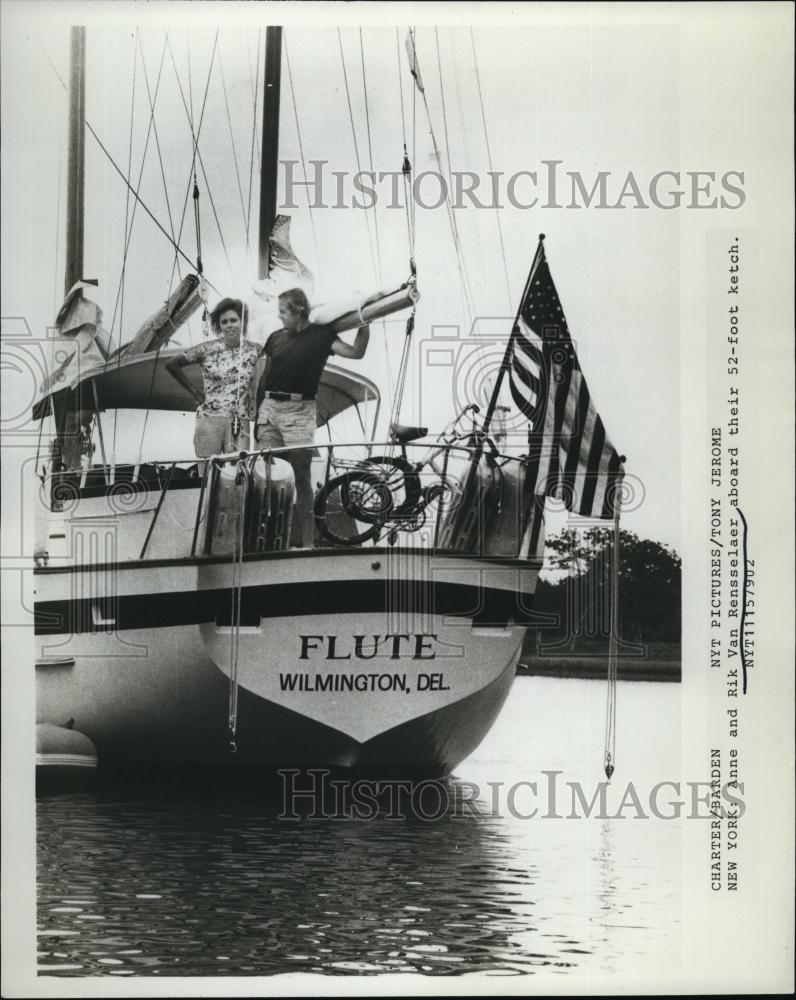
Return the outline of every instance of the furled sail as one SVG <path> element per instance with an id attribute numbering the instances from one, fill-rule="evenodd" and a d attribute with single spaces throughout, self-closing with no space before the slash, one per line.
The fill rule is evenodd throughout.
<path id="1" fill-rule="evenodd" d="M 188 274 L 165 303 L 141 326 L 132 339 L 119 350 L 118 355 L 122 358 L 129 358 L 164 348 L 177 329 L 203 304 L 200 292 L 200 280 L 195 274 Z"/>
<path id="2" fill-rule="evenodd" d="M 380 290 L 363 298 L 360 296 L 343 299 L 317 306 L 311 311 L 310 318 L 317 323 L 331 323 L 338 334 L 375 321 L 402 310 L 413 307 L 419 299 L 419 293 L 413 279 L 394 290 Z"/>
<path id="3" fill-rule="evenodd" d="M 40 388 L 41 396 L 46 396 L 74 380 L 81 372 L 102 364 L 107 360 L 109 351 L 109 335 L 102 325 L 102 311 L 96 303 L 84 296 L 84 290 L 96 287 L 96 282 L 78 281 L 69 291 L 56 317 L 57 337 L 53 344 L 51 367 Z"/>

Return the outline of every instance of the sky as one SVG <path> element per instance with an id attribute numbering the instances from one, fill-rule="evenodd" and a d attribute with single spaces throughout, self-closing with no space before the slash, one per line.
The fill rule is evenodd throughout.
<path id="1" fill-rule="evenodd" d="M 460 402 L 485 398 L 518 305 L 539 233 L 545 232 L 548 260 L 593 398 L 641 499 L 624 515 L 624 527 L 678 548 L 680 543 L 680 463 L 687 442 L 681 422 L 680 367 L 693 316 L 684 316 L 680 290 L 691 251 L 711 234 L 740 223 L 745 209 L 638 208 L 629 196 L 618 209 L 568 206 L 572 172 L 590 188 L 601 170 L 607 172 L 607 204 L 614 204 L 630 171 L 649 205 L 649 179 L 661 171 L 686 172 L 744 170 L 749 200 L 760 183 L 747 154 L 773 127 L 745 93 L 743 74 L 730 72 L 722 56 L 720 24 L 692 67 L 689 30 L 654 5 L 632 18 L 619 6 L 542 7 L 533 15 L 498 6 L 492 25 L 469 27 L 442 7 L 434 18 L 403 6 L 333 9 L 339 30 L 322 5 L 305 9 L 299 23 L 293 5 L 284 5 L 280 161 L 293 161 L 296 180 L 302 177 L 301 161 L 323 161 L 325 207 L 309 211 L 305 189 L 297 186 L 291 215 L 294 250 L 316 277 L 315 303 L 400 285 L 409 274 L 410 243 L 403 201 L 396 207 L 388 183 L 377 186 L 377 207 L 368 212 L 352 207 L 351 176 L 358 170 L 399 171 L 406 141 L 415 176 L 422 172 L 472 171 L 486 196 L 488 171 L 500 172 L 501 209 L 470 206 L 452 211 L 461 252 L 458 263 L 446 205 L 415 207 L 415 256 L 420 294 L 401 420 L 441 429 Z M 66 163 L 66 95 L 59 78 L 67 79 L 69 22 L 87 23 L 87 119 L 166 229 L 179 231 L 193 156 L 188 104 L 199 133 L 201 237 L 205 274 L 217 291 L 252 301 L 255 339 L 276 324 L 251 294 L 256 271 L 258 137 L 253 93 L 268 6 L 113 3 L 63 6 L 6 3 L 3 30 L 3 310 L 5 338 L 23 316 L 37 338 L 51 324 L 62 294 Z M 87 139 L 85 276 L 99 280 L 97 298 L 114 339 L 127 340 L 166 296 L 175 279 L 174 252 L 89 135 Z M 368 355 L 357 367 L 381 386 L 387 413 L 393 397 L 406 317 L 375 326 Z M 404 42 L 408 24 L 415 24 L 417 56 L 429 111 L 409 75 Z M 539 205 L 528 209 L 509 203 L 507 180 L 516 175 L 515 201 L 531 200 L 528 171 L 537 172 Z M 187 256 L 196 258 L 196 233 L 189 199 L 179 241 Z M 544 208 L 546 161 L 559 161 L 556 205 Z M 184 346 L 203 338 L 197 321 L 174 340 Z M 430 206 L 439 188 L 432 177 L 417 193 Z M 345 172 L 343 206 L 338 206 L 332 171 Z M 282 166 L 278 199 L 284 206 L 286 169 Z M 124 283 L 119 278 L 131 218 Z M 699 91 L 689 88 L 690 73 L 699 75 Z"/>

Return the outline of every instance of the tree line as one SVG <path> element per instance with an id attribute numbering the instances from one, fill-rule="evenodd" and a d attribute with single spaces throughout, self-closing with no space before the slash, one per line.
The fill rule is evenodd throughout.
<path id="1" fill-rule="evenodd" d="M 538 579 L 534 606 L 537 613 L 546 618 L 535 630 L 541 643 L 567 639 L 576 641 L 606 639 L 610 634 L 612 589 L 613 532 L 612 528 L 594 527 L 584 531 L 568 528 L 546 539 L 546 568 L 551 571 L 551 577 Z M 622 529 L 620 533 L 618 574 L 618 634 L 624 642 L 642 643 L 659 642 L 680 644 L 681 626 L 681 559 L 673 548 Z"/>

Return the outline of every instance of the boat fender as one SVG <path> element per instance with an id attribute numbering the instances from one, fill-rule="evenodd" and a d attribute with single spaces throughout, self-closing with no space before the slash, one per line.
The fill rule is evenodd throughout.
<path id="1" fill-rule="evenodd" d="M 37 723 L 36 728 L 36 776 L 38 784 L 59 785 L 86 781 L 94 776 L 98 763 L 98 755 L 96 747 L 89 737 L 69 725 L 63 726 L 52 723 Z"/>

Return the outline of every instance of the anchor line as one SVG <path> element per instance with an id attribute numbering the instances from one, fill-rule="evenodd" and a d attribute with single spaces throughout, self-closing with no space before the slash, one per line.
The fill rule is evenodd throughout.
<path id="1" fill-rule="evenodd" d="M 243 463 L 240 462 L 236 476 L 235 489 L 237 524 L 237 537 L 233 546 L 232 567 L 231 596 L 232 603 L 231 612 L 230 682 L 229 689 L 228 716 L 228 732 L 230 752 L 237 753 L 238 672 L 239 644 L 242 591 L 243 538 L 245 525 L 244 512 L 245 489 L 247 478 Z"/>
<path id="2" fill-rule="evenodd" d="M 620 532 L 619 528 L 621 496 L 617 494 L 613 530 L 612 551 L 611 618 L 607 678 L 604 759 L 604 765 L 606 776 L 609 782 L 614 771 L 616 762 L 616 710 L 618 638 L 618 600 L 619 578 L 619 554 Z"/>

